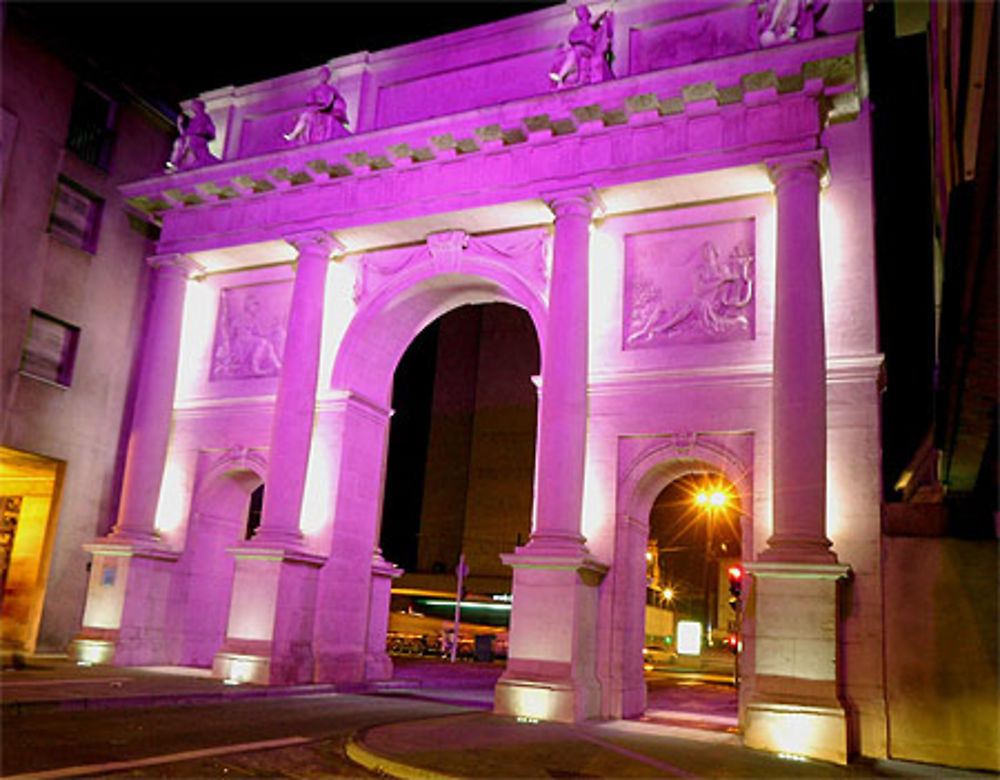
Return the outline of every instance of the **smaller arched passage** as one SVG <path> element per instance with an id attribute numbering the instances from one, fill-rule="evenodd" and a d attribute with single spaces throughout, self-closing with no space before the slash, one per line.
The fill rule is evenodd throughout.
<path id="1" fill-rule="evenodd" d="M 610 640 L 600 651 L 606 663 L 599 664 L 606 670 L 603 709 L 605 715 L 611 717 L 637 717 L 646 710 L 646 688 L 643 666 L 643 649 L 645 641 L 645 612 L 647 585 L 647 550 L 651 512 L 658 496 L 672 483 L 685 477 L 698 476 L 717 476 L 732 485 L 736 510 L 741 516 L 752 503 L 750 470 L 741 459 L 725 448 L 708 442 L 694 443 L 680 451 L 674 439 L 650 445 L 626 464 L 619 482 L 614 563 L 611 574 L 613 583 L 612 612 L 617 618 L 616 630 L 610 632 Z M 742 549 L 752 549 L 747 523 L 743 525 Z"/>
<path id="2" fill-rule="evenodd" d="M 519 243 L 526 249 L 503 254 L 488 249 L 501 241 L 497 239 L 489 245 L 471 236 L 443 262 L 431 251 L 416 251 L 417 259 L 405 262 L 395 273 L 381 272 L 380 286 L 359 296 L 359 307 L 341 341 L 331 374 L 331 390 L 346 399 L 339 422 L 340 450 L 329 559 L 320 574 L 314 641 L 317 678 L 326 681 L 372 679 L 390 666 L 383 643 L 388 604 L 372 604 L 372 561 L 377 552 L 385 473 L 389 412 L 395 368 L 407 347 L 424 327 L 449 311 L 462 306 L 486 303 L 506 303 L 526 310 L 532 321 L 540 344 L 544 343 L 546 312 L 544 263 L 538 262 L 544 248 L 536 233 Z M 370 645 L 370 637 L 383 637 L 381 646 Z M 370 622 L 377 619 L 383 622 L 380 631 Z"/>
<path id="3" fill-rule="evenodd" d="M 252 493 L 263 485 L 264 466 L 224 459 L 207 473 L 194 497 L 185 548 L 180 563 L 180 587 L 184 590 L 182 624 L 183 628 L 179 663 L 186 666 L 211 667 L 215 655 L 223 645 L 225 638 L 236 562 L 227 550 L 245 540 Z"/>

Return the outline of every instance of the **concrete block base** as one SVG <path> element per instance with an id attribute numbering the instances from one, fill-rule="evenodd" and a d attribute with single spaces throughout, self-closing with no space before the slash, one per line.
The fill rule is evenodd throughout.
<path id="1" fill-rule="evenodd" d="M 115 641 L 108 638 L 90 638 L 83 636 L 79 636 L 70 643 L 68 655 L 82 665 L 93 665 L 110 664 L 114 661 L 115 649 Z"/>
<path id="2" fill-rule="evenodd" d="M 531 680 L 522 675 L 509 679 L 504 675 L 497 683 L 494 696 L 494 713 L 502 715 L 568 723 L 579 722 L 593 716 L 599 705 L 599 692 L 596 687 L 572 680 Z"/>
<path id="3" fill-rule="evenodd" d="M 265 655 L 228 652 L 223 651 L 216 654 L 212 668 L 213 676 L 232 682 L 266 685 L 270 683 L 270 658 Z"/>
<path id="4" fill-rule="evenodd" d="M 744 746 L 791 756 L 798 756 L 841 764 L 846 764 L 848 760 L 848 726 L 845 711 L 839 706 L 818 706 L 776 702 L 757 701 L 749 703 L 744 714 Z"/>

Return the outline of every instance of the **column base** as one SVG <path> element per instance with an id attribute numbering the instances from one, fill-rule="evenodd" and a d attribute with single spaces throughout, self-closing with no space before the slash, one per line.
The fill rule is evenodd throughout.
<path id="1" fill-rule="evenodd" d="M 835 699 L 826 705 L 797 703 L 790 701 L 777 701 L 773 696 L 766 699 L 748 703 L 743 716 L 743 743 L 747 747 L 793 756 L 799 756 L 846 765 L 849 757 L 848 720 L 844 709 Z"/>
<path id="2" fill-rule="evenodd" d="M 600 689 L 595 679 L 583 679 L 572 674 L 569 664 L 549 664 L 545 662 L 532 663 L 523 661 L 509 669 L 497 682 L 494 693 L 494 714 L 567 723 L 577 723 L 598 715 L 600 706 Z"/>
<path id="3" fill-rule="evenodd" d="M 754 669 L 745 675 L 749 698 L 742 713 L 743 741 L 746 747 L 843 764 L 847 763 L 851 753 L 849 716 L 839 697 L 838 660 L 838 580 L 849 575 L 851 569 L 847 565 L 809 562 L 779 562 L 760 560 L 746 565 L 746 569 L 754 578 L 746 615 L 753 618 L 752 634 Z"/>
<path id="4" fill-rule="evenodd" d="M 84 628 L 70 643 L 67 654 L 80 666 L 100 665 L 108 665 L 113 663 L 118 635 L 118 630 L 97 630 Z"/>
<path id="5" fill-rule="evenodd" d="M 129 541 L 121 535 L 105 537 L 83 546 L 93 556 L 82 629 L 70 644 L 69 654 L 81 664 L 114 664 L 129 666 L 176 663 L 175 653 L 180 634 L 169 622 L 171 583 L 179 553 L 154 540 Z"/>
<path id="6" fill-rule="evenodd" d="M 504 563 L 514 569 L 513 600 L 508 667 L 495 688 L 494 710 L 497 714 L 572 723 L 599 716 L 601 691 L 595 675 L 597 648 L 597 587 L 608 568 L 591 558 L 581 544 L 557 545 L 537 540 L 511 554 L 502 556 Z"/>
<path id="7" fill-rule="evenodd" d="M 264 642 L 227 642 L 214 658 L 212 668 L 213 676 L 232 683 L 248 683 L 262 685 L 269 685 L 271 680 L 270 643 Z"/>
<path id="8" fill-rule="evenodd" d="M 229 550 L 237 559 L 226 639 L 213 662 L 213 671 L 220 677 L 236 681 L 278 685 L 310 683 L 314 678 L 314 662 L 312 642 L 312 619 L 315 609 L 318 572 L 326 558 L 298 549 L 273 548 L 252 542 Z"/>
<path id="9" fill-rule="evenodd" d="M 370 661 L 373 665 L 372 672 L 380 668 L 384 671 L 384 665 L 379 662 L 376 654 L 367 655 L 359 652 L 327 652 L 319 651 L 316 655 L 315 666 L 317 682 L 327 683 L 358 684 L 377 679 L 368 677 Z M 391 679 L 391 660 L 390 662 L 389 676 Z"/>

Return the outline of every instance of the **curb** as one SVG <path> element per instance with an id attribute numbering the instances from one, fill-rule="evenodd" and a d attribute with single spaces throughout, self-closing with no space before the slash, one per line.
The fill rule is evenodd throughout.
<path id="1" fill-rule="evenodd" d="M 65 699 L 42 699 L 26 701 L 5 701 L 0 704 L 0 711 L 6 714 L 20 714 L 24 712 L 40 712 L 73 711 L 137 707 L 186 706 L 238 700 L 248 700 L 270 698 L 287 698 L 314 695 L 326 695 L 346 692 L 334 686 L 312 686 L 289 688 L 267 688 L 199 693 L 173 694 L 139 694 L 134 696 L 88 697 Z"/>
<path id="2" fill-rule="evenodd" d="M 425 768 L 409 765 L 387 757 L 373 751 L 362 742 L 367 729 L 352 735 L 346 743 L 345 750 L 348 759 L 370 771 L 401 780 L 459 780 L 460 776 L 448 774 Z"/>

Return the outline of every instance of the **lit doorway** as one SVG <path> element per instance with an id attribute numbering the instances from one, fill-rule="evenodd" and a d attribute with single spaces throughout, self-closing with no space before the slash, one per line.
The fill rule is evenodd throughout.
<path id="1" fill-rule="evenodd" d="M 9 448 L 0 448 L 0 560 L 2 587 L 2 601 L 0 605 L 0 636 L 5 650 L 28 653 L 35 651 L 44 602 L 56 524 L 56 518 L 65 463 L 60 461 Z"/>

